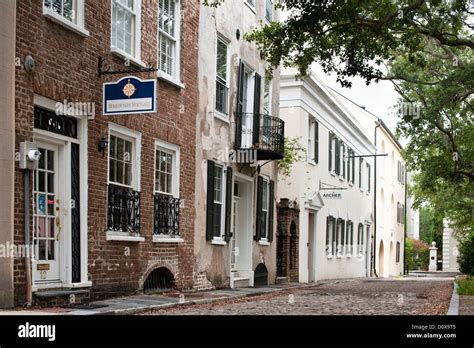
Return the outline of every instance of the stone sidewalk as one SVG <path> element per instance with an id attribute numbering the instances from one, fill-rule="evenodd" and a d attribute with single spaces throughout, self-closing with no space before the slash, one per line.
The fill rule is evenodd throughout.
<path id="1" fill-rule="evenodd" d="M 0 310 L 0 315 L 118 315 L 137 314 L 149 310 L 164 309 L 184 305 L 203 304 L 268 294 L 278 292 L 308 287 L 313 287 L 323 283 L 345 281 L 349 280 L 334 280 L 309 284 L 289 283 L 272 285 L 265 287 L 244 288 L 215 290 L 211 291 L 182 293 L 175 292 L 156 294 L 143 294 L 131 296 L 114 298 L 100 301 L 93 301 L 83 306 L 79 305 L 74 308 L 65 308 L 61 307 L 34 309 Z"/>

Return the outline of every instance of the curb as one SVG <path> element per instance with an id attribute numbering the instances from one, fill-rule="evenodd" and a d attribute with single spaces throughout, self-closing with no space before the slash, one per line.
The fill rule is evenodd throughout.
<path id="1" fill-rule="evenodd" d="M 291 287 L 285 288 L 276 288 L 274 289 L 263 291 L 249 293 L 245 293 L 238 295 L 225 296 L 213 298 L 198 299 L 194 300 L 181 302 L 152 305 L 148 305 L 143 307 L 128 308 L 122 309 L 118 309 L 107 311 L 102 312 L 90 313 L 90 315 L 133 315 L 142 313 L 150 310 L 159 309 L 167 309 L 175 307 L 184 306 L 188 306 L 200 304 L 207 304 L 217 302 L 224 302 L 230 300 L 240 299 L 249 297 L 253 297 L 268 294 L 273 294 L 279 292 L 289 291 L 304 288 L 317 286 L 322 284 L 314 283 L 309 284 L 303 284 Z M 74 315 L 74 313 L 67 313 L 70 315 Z"/>
<path id="2" fill-rule="evenodd" d="M 450 305 L 448 310 L 447 315 L 459 315 L 459 296 L 457 290 L 458 290 L 458 286 L 456 281 L 457 279 L 457 277 L 456 277 L 453 283 L 454 283 L 453 291 L 451 300 Z"/>

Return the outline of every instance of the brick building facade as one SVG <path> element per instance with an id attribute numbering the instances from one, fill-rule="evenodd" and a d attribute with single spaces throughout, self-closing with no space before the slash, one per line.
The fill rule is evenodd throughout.
<path id="1" fill-rule="evenodd" d="M 27 197 L 29 201 L 30 233 L 35 250 L 32 262 L 32 290 L 35 295 L 54 289 L 65 290 L 64 294 L 80 289 L 90 290 L 92 298 L 141 291 L 149 275 L 159 268 L 170 270 L 173 279 L 164 279 L 162 273 L 149 286 L 164 286 L 163 281 L 173 281 L 178 288 L 187 289 L 194 287 L 194 227 L 195 155 L 199 13 L 199 0 L 87 1 L 83 0 L 43 1 L 16 1 L 16 55 L 23 63 L 15 69 L 15 151 L 19 151 L 20 142 L 33 142 L 43 154 L 38 169 L 31 172 Z M 114 82 L 128 75 L 144 79 L 157 79 L 156 113 L 109 116 L 102 115 L 102 90 L 104 82 Z M 25 227 L 24 172 L 16 164 L 14 202 L 14 244 L 25 244 Z M 14 268 L 15 305 L 27 302 L 25 259 L 15 257 Z M 125 74 L 98 76 L 98 57 L 102 56 L 112 70 L 143 69 L 149 63 L 156 65 L 158 72 L 133 72 Z M 73 114 L 57 115 L 58 104 L 65 101 L 93 105 L 89 112 L 79 112 L 79 104 L 73 104 Z M 31 72 L 22 65 L 29 54 L 37 64 Z"/>

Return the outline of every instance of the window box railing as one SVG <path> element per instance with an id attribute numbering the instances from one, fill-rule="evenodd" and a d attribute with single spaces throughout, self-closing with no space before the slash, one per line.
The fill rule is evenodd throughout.
<path id="1" fill-rule="evenodd" d="M 257 160 L 279 160 L 284 158 L 284 121 L 279 118 L 265 114 L 245 113 L 238 113 L 236 117 L 236 150 L 257 150 Z"/>
<path id="2" fill-rule="evenodd" d="M 165 236 L 173 238 L 179 237 L 179 227 L 180 209 L 181 199 L 168 195 L 155 193 L 154 198 L 154 229 L 153 231 L 154 235 Z"/>
<path id="3" fill-rule="evenodd" d="M 126 232 L 138 234 L 140 233 L 140 192 L 134 190 L 130 188 L 118 186 L 118 185 L 109 184 L 108 191 L 108 214 L 107 227 L 109 231 Z"/>

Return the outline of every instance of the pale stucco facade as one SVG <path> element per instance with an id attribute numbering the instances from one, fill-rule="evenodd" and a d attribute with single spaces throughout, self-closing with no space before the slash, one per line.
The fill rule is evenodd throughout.
<path id="1" fill-rule="evenodd" d="M 359 157 L 354 157 L 355 168 L 353 173 L 342 156 L 338 159 L 346 166 L 345 174 L 340 167 L 339 174 L 335 172 L 335 147 L 332 139 L 333 149 L 329 153 L 330 133 L 338 138 L 338 144 L 344 144 L 344 150 L 351 148 L 357 156 L 371 154 L 375 151 L 370 139 L 352 115 L 345 110 L 340 103 L 317 77 L 312 75 L 302 80 L 296 80 L 294 70 L 285 70 L 281 75 L 280 117 L 285 120 L 287 138 L 299 137 L 299 143 L 306 151 L 306 159 L 295 163 L 290 177 L 280 178 L 278 188 L 278 197 L 282 199 L 286 198 L 297 202 L 300 208 L 299 225 L 299 282 L 311 282 L 326 279 L 365 277 L 370 274 L 372 223 L 372 183 L 367 164 L 373 169 L 373 157 L 363 157 L 361 176 L 359 174 Z M 333 239 L 332 221 L 330 222 L 328 235 L 328 216 L 344 224 L 353 226 L 352 239 L 339 235 L 339 224 L 336 229 L 336 243 Z M 317 136 L 312 131 L 314 126 L 309 123 L 314 121 L 318 124 Z M 317 149 L 312 150 L 314 143 L 313 137 L 317 137 Z M 332 165 L 330 170 L 329 159 L 330 153 Z M 357 235 L 361 225 L 361 236 Z M 352 179 L 347 178 L 350 170 Z M 334 252 L 333 244 L 338 248 Z"/>
<path id="2" fill-rule="evenodd" d="M 274 160 L 265 165 L 257 173 L 257 167 L 235 161 L 230 158 L 230 154 L 234 148 L 236 133 L 236 118 L 239 68 L 240 62 L 244 62 L 248 76 L 248 93 L 254 93 L 254 81 L 257 73 L 261 78 L 262 90 L 261 104 L 259 112 L 263 112 L 263 85 L 266 65 L 255 45 L 244 40 L 242 36 L 261 20 L 265 20 L 265 1 L 257 1 L 253 8 L 244 1 L 233 1 L 227 0 L 217 8 L 201 6 L 200 21 L 199 58 L 199 111 L 197 119 L 196 185 L 195 256 L 196 261 L 195 272 L 204 276 L 216 287 L 234 286 L 232 278 L 240 278 L 243 286 L 252 286 L 255 268 L 260 264 L 264 264 L 268 272 L 268 283 L 275 282 L 276 265 L 276 241 L 255 241 L 257 192 L 257 180 L 260 175 L 276 183 L 277 179 L 277 164 Z M 224 176 L 228 175 L 228 168 L 232 169 L 234 188 L 234 205 L 232 209 L 233 238 L 238 240 L 219 240 L 215 238 L 211 241 L 206 238 L 208 161 L 213 161 L 215 165 L 224 168 Z M 227 45 L 227 74 L 228 100 L 227 115 L 218 111 L 216 105 L 217 42 L 218 38 Z M 279 72 L 275 71 L 271 82 L 270 111 L 271 115 L 278 116 Z M 276 232 L 276 202 L 273 201 L 273 220 L 269 229 L 271 234 Z M 241 223 L 234 224 L 237 206 L 239 207 Z M 273 19 L 278 20 L 278 12 L 273 8 Z M 236 195 L 237 186 L 240 187 L 241 198 Z M 223 204 L 223 209 L 227 209 L 227 204 Z M 240 242 L 240 248 L 236 248 Z"/>

